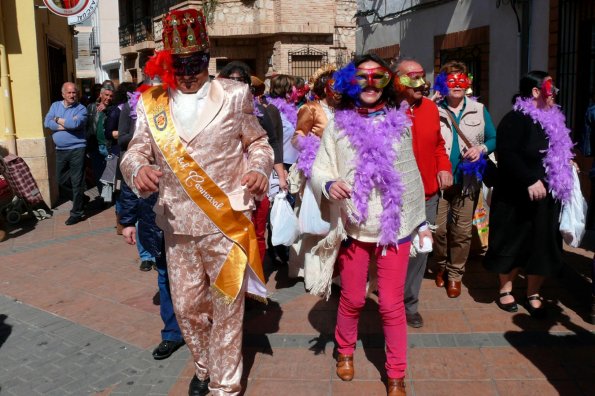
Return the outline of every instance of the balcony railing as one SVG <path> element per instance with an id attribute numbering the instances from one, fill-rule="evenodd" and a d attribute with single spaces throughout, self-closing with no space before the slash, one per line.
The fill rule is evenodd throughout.
<path id="1" fill-rule="evenodd" d="M 153 22 L 151 17 L 144 17 L 136 20 L 134 24 L 134 42 L 139 43 L 145 41 L 153 41 Z"/>
<path id="2" fill-rule="evenodd" d="M 129 46 L 134 43 L 133 42 L 133 35 L 132 35 L 134 28 L 134 24 L 128 24 L 123 26 L 119 27 L 119 46 L 121 47 L 125 47 Z"/>
<path id="3" fill-rule="evenodd" d="M 154 41 L 153 28 L 153 22 L 151 17 L 144 17 L 136 20 L 132 23 L 119 27 L 119 43 L 120 47 L 125 47 L 146 41 Z"/>

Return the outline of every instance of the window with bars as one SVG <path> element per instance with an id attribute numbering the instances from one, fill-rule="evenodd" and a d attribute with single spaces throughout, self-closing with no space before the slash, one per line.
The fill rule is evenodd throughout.
<path id="1" fill-rule="evenodd" d="M 289 71 L 290 75 L 303 78 L 307 81 L 314 73 L 320 67 L 328 62 L 328 53 L 307 47 L 296 51 L 292 51 L 288 53 Z"/>

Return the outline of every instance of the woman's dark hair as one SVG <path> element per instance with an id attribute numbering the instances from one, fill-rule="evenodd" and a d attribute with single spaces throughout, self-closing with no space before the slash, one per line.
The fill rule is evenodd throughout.
<path id="1" fill-rule="evenodd" d="M 229 78 L 231 74 L 237 73 L 241 75 L 240 76 L 243 82 L 249 85 L 251 84 L 251 80 L 250 76 L 251 74 L 251 70 L 249 66 L 245 63 L 240 61 L 232 61 L 225 66 L 219 73 L 219 77 L 225 78 Z"/>
<path id="2" fill-rule="evenodd" d="M 127 102 L 128 98 L 127 93 L 131 93 L 135 91 L 136 87 L 136 84 L 129 82 L 122 82 L 115 91 L 114 96 L 112 102 L 113 105 L 118 105 Z"/>
<path id="3" fill-rule="evenodd" d="M 368 61 L 372 61 L 376 63 L 390 71 L 391 70 L 390 66 L 386 61 L 376 54 L 370 53 L 366 54 L 360 55 L 355 56 L 353 62 L 356 68 L 363 63 Z M 393 83 L 393 76 L 387 86 L 383 88 L 383 92 L 381 96 L 380 101 L 385 101 L 388 107 L 395 107 L 395 99 L 396 94 Z M 339 104 L 337 107 L 343 109 L 353 107 L 355 103 L 354 99 L 351 98 L 346 95 L 343 95 Z"/>
<path id="4" fill-rule="evenodd" d="M 532 96 L 532 89 L 535 88 L 541 89 L 544 79 L 550 75 L 547 72 L 538 70 L 533 70 L 524 75 L 521 79 L 519 85 L 519 93 L 521 97 L 527 98 Z"/>
<path id="5" fill-rule="evenodd" d="M 271 78 L 270 93 L 271 98 L 286 98 L 286 95 L 292 91 L 292 88 L 295 84 L 295 78 L 291 76 L 283 74 L 279 74 Z"/>
<path id="6" fill-rule="evenodd" d="M 312 91 L 318 98 L 323 99 L 327 96 L 325 91 L 326 85 L 329 79 L 332 78 L 334 71 L 329 71 L 320 75 L 316 81 L 315 80 L 314 84 L 312 88 Z"/>

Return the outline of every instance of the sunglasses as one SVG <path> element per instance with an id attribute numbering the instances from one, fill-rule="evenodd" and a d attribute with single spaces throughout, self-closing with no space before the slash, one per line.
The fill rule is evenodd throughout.
<path id="1" fill-rule="evenodd" d="M 376 67 L 378 68 L 366 69 L 356 69 L 355 79 L 357 83 L 362 89 L 368 87 L 372 87 L 378 89 L 382 89 L 388 85 L 392 76 L 391 72 L 387 69 L 383 67 Z"/>
<path id="2" fill-rule="evenodd" d="M 208 69 L 210 57 L 209 53 L 197 53 L 190 56 L 181 57 L 177 56 L 173 56 L 173 62 L 174 74 L 177 76 L 193 76 L 199 74 Z"/>
<path id="3" fill-rule="evenodd" d="M 245 82 L 243 78 L 241 77 L 233 77 L 229 76 L 231 77 L 226 77 L 229 79 L 235 81 L 241 82 Z"/>

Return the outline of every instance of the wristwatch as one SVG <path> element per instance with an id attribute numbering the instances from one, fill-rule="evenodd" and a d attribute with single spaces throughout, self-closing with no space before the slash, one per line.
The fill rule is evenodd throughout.
<path id="1" fill-rule="evenodd" d="M 58 123 L 59 117 L 55 116 L 57 117 L 54 117 L 54 122 Z"/>

